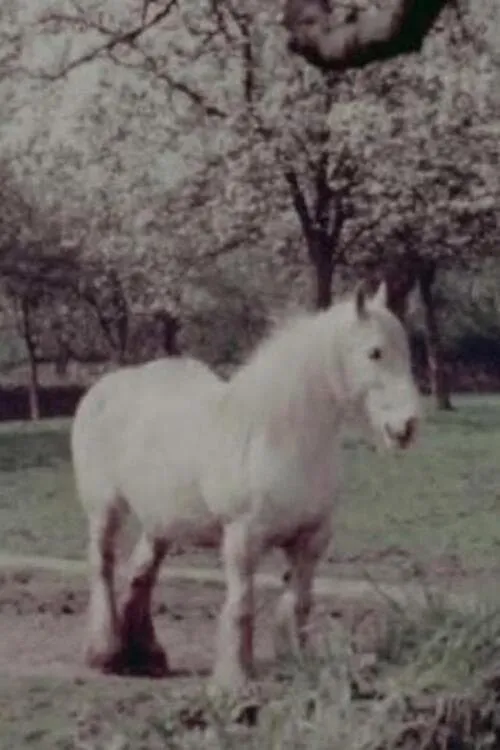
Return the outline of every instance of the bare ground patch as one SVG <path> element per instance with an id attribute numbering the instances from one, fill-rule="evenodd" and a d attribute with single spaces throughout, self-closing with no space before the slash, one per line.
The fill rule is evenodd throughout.
<path id="1" fill-rule="evenodd" d="M 85 629 L 88 592 L 85 578 L 42 571 L 9 571 L 0 574 L 0 674 L 17 675 L 56 675 L 62 677 L 95 676 L 82 663 L 82 646 Z M 224 591 L 220 585 L 204 582 L 170 581 L 159 585 L 156 591 L 154 610 L 158 633 L 169 654 L 175 673 L 187 675 L 193 672 L 207 673 L 212 663 L 214 638 L 218 614 L 223 601 Z M 350 631 L 357 622 L 366 621 L 375 617 L 380 607 L 374 596 L 373 600 L 328 600 L 323 598 L 318 601 L 312 627 L 318 634 L 333 621 L 342 623 Z M 272 611 L 278 592 L 259 591 L 257 623 L 257 656 L 265 673 L 273 657 L 270 629 Z"/>
<path id="2" fill-rule="evenodd" d="M 354 747 L 375 750 L 398 747 L 455 750 L 500 747 L 499 691 L 495 668 L 488 683 L 486 675 L 499 659 L 500 621 L 499 612 L 456 613 L 437 602 L 419 616 L 377 596 L 319 598 L 313 620 L 314 638 L 319 645 L 330 639 L 325 660 L 298 666 L 274 660 L 269 624 L 277 591 L 259 590 L 256 646 L 258 678 L 247 700 L 228 708 L 214 705 L 206 697 L 207 676 L 212 663 L 215 628 L 225 590 L 218 583 L 173 580 L 161 583 L 156 592 L 154 610 L 159 636 L 169 652 L 174 674 L 163 681 L 98 676 L 84 666 L 81 658 L 88 595 L 85 577 L 47 571 L 13 570 L 0 573 L 0 750 L 158 750 L 207 747 L 216 750 L 284 747 L 301 750 L 311 746 L 326 750 Z"/>
<path id="3" fill-rule="evenodd" d="M 207 705 L 205 691 L 213 657 L 213 645 L 217 618 L 224 594 L 222 586 L 204 582 L 172 581 L 158 585 L 154 604 L 155 622 L 159 636 L 168 651 L 174 675 L 164 680 L 134 679 L 99 675 L 85 667 L 82 658 L 82 641 L 85 629 L 88 594 L 85 578 L 80 575 L 42 571 L 20 570 L 0 573 L 0 747 L 4 750 L 36 747 L 40 750 L 128 750 L 199 746 L 207 743 L 207 724 L 216 720 Z M 278 591 L 258 591 L 257 647 L 258 679 L 255 686 L 259 696 L 257 709 L 290 679 L 290 668 L 274 659 L 270 635 L 270 612 Z M 348 630 L 357 630 L 364 649 L 376 634 L 380 621 L 375 602 L 332 602 L 319 600 L 313 627 L 319 633 L 332 624 L 342 623 Z M 253 737 L 248 731 L 256 704 L 251 702 L 238 709 L 230 734 L 235 742 L 243 741 L 252 748 Z"/>

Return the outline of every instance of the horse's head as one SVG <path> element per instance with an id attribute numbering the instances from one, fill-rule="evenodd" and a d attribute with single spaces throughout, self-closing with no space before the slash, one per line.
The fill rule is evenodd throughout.
<path id="1" fill-rule="evenodd" d="M 342 328 L 341 347 L 342 368 L 344 375 L 344 386 L 347 390 L 348 398 L 387 448 L 406 448 L 414 439 L 420 418 L 420 397 L 412 374 L 408 338 L 400 321 L 387 308 L 387 288 L 383 283 L 373 298 L 368 298 L 363 285 L 359 286 L 354 296 L 347 324 Z"/>

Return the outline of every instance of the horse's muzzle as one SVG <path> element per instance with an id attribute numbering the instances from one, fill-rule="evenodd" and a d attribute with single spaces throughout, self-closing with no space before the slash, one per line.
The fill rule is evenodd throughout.
<path id="1" fill-rule="evenodd" d="M 407 448 L 413 441 L 417 432 L 418 420 L 414 416 L 405 421 L 401 429 L 395 429 L 389 424 L 385 424 L 384 428 L 387 435 L 391 441 L 403 449 Z"/>

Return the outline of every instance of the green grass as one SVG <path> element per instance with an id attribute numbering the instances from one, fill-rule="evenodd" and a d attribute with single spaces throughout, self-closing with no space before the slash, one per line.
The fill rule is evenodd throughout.
<path id="1" fill-rule="evenodd" d="M 85 519 L 76 498 L 71 469 L 69 447 L 69 424 L 67 420 L 53 420 L 37 424 L 25 423 L 1 424 L 0 430 L 0 548 L 4 551 L 25 554 L 38 554 L 69 557 L 80 557 L 83 553 L 85 541 Z"/>
<path id="2" fill-rule="evenodd" d="M 346 451 L 349 455 L 345 490 L 338 518 L 337 541 L 339 552 L 353 555 L 362 551 L 404 550 L 422 559 L 436 558 L 441 555 L 456 555 L 463 565 L 476 567 L 495 563 L 500 553 L 500 396 L 474 397 L 455 398 L 458 409 L 454 412 L 438 413 L 428 404 L 426 422 L 419 442 L 412 451 L 399 456 L 379 456 L 355 444 L 347 445 Z"/>
<path id="3" fill-rule="evenodd" d="M 428 416 L 419 444 L 410 452 L 399 456 L 378 455 L 355 439 L 347 441 L 345 482 L 337 519 L 335 555 L 341 559 L 364 555 L 402 551 L 419 559 L 427 560 L 453 554 L 467 567 L 495 565 L 500 551 L 500 396 L 469 397 L 455 398 L 458 409 L 451 413 L 436 413 L 429 404 Z M 86 528 L 84 518 L 76 499 L 69 460 L 69 424 L 65 419 L 37 424 L 5 424 L 0 426 L 0 547 L 3 551 L 80 558 L 84 553 Z"/>

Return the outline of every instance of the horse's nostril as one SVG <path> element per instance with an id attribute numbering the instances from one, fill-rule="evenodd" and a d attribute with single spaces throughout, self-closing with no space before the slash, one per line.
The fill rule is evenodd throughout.
<path id="1" fill-rule="evenodd" d="M 410 441 L 412 439 L 416 429 L 417 421 L 415 418 L 410 418 L 405 421 L 402 429 L 395 429 L 391 427 L 391 425 L 386 423 L 384 427 L 387 434 L 391 439 L 398 442 L 401 447 L 405 447 Z"/>
<path id="2" fill-rule="evenodd" d="M 405 447 L 412 440 L 416 430 L 417 422 L 415 418 L 410 418 L 406 421 L 404 431 L 399 434 L 397 439 L 402 447 Z"/>
<path id="3" fill-rule="evenodd" d="M 405 431 L 405 435 L 407 439 L 411 438 L 415 432 L 417 427 L 417 422 L 416 418 L 412 417 L 407 420 L 406 425 Z"/>

